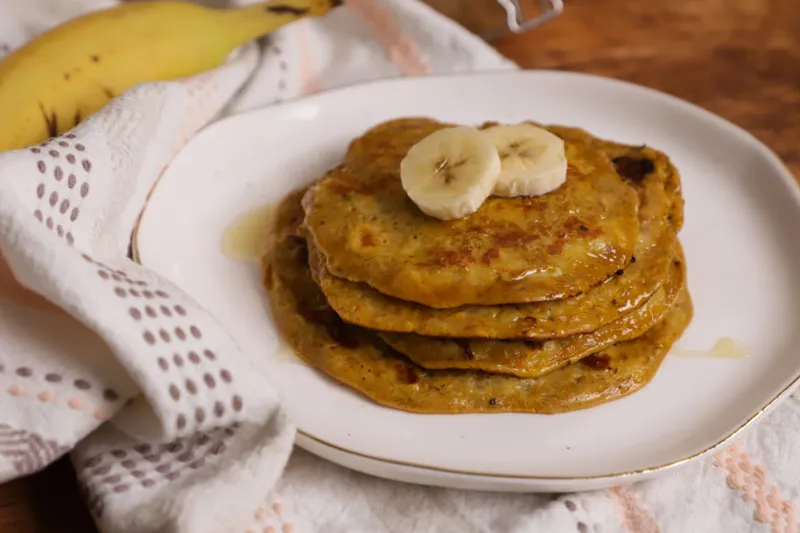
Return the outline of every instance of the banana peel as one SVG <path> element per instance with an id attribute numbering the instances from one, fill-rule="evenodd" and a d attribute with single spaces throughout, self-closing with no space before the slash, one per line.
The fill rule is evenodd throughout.
<path id="1" fill-rule="evenodd" d="M 42 34 L 0 61 L 0 151 L 19 149 L 39 143 L 73 128 L 88 116 L 96 112 L 116 96 L 141 83 L 181 79 L 212 69 L 222 64 L 232 51 L 243 44 L 302 18 L 323 16 L 342 0 L 272 0 L 241 8 L 214 9 L 186 2 L 167 1 L 130 3 L 78 17 Z"/>

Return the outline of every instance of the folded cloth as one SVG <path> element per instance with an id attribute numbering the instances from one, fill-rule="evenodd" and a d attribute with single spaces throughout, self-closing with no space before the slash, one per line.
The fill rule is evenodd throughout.
<path id="1" fill-rule="evenodd" d="M 222 116 L 335 87 L 377 78 L 462 71 L 517 68 L 481 40 L 416 0 L 349 0 L 344 7 L 323 18 L 298 22 L 237 51 L 222 68 L 183 81 L 145 84 L 123 95 L 69 133 L 30 149 L 0 154 L 0 392 L 0 481 L 29 474 L 70 452 L 87 503 L 101 531 L 118 533 L 335 532 L 603 532 L 798 531 L 793 504 L 798 497 L 800 443 L 794 432 L 800 411 L 794 398 L 738 444 L 661 479 L 635 486 L 566 496 L 491 494 L 407 485 L 357 474 L 292 448 L 295 431 L 267 377 L 252 371 L 253 354 L 243 353 L 215 319 L 176 286 L 127 259 L 131 231 L 159 174 L 196 130 Z M 44 30 L 86 11 L 112 6 L 111 0 L 0 0 L 0 56 Z"/>

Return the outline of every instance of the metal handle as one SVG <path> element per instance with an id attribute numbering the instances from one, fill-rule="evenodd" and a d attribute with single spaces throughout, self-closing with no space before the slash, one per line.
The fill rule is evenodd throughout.
<path id="1" fill-rule="evenodd" d="M 539 26 L 559 16 L 563 11 L 563 0 L 539 0 L 542 10 L 541 15 L 526 21 L 519 0 L 497 0 L 500 5 L 504 8 L 507 14 L 507 21 L 509 29 L 514 33 L 523 33 Z"/>

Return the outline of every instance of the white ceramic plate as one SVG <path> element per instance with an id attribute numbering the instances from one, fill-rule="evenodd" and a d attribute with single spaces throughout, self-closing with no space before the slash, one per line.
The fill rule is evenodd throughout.
<path id="1" fill-rule="evenodd" d="M 301 432 L 297 443 L 314 453 L 357 470 L 404 481 L 487 490 L 581 490 L 641 479 L 711 451 L 776 401 L 800 374 L 800 359 L 795 348 L 800 344 L 800 249 L 795 233 L 800 224 L 800 195 L 791 175 L 771 152 L 746 132 L 703 110 L 663 94 L 626 83 L 571 73 L 536 71 L 399 79 L 356 86 L 223 120 L 197 135 L 174 161 L 153 193 L 137 234 L 139 260 L 182 286 L 220 319 L 278 389 Z M 640 392 L 607 405 L 563 415 L 490 414 L 478 415 L 417 415 L 380 407 L 283 354 L 260 282 L 259 266 L 235 261 L 222 254 L 221 237 L 228 226 L 241 215 L 261 205 L 278 202 L 286 192 L 312 180 L 338 161 L 350 139 L 382 120 L 412 115 L 473 124 L 488 120 L 511 122 L 525 119 L 580 126 L 600 136 L 628 143 L 645 143 L 668 152 L 683 176 L 687 218 L 682 235 L 697 316 L 678 345 L 684 349 L 709 350 L 720 337 L 730 336 L 750 347 L 752 356 L 746 359 L 668 357 L 653 381 Z"/>

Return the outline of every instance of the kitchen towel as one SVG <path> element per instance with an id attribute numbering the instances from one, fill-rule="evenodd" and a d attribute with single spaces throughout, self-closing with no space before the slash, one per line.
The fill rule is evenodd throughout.
<path id="1" fill-rule="evenodd" d="M 124 94 L 69 133 L 30 149 L 0 154 L 0 346 L 0 481 L 35 472 L 68 452 L 75 465 L 84 496 L 100 530 L 109 533 L 188 533 L 577 532 L 582 533 L 731 532 L 800 533 L 795 515 L 800 475 L 799 400 L 793 397 L 735 444 L 653 481 L 601 491 L 564 495 L 482 493 L 416 486 L 374 478 L 346 470 L 293 447 L 294 429 L 268 379 L 251 371 L 251 354 L 241 352 L 212 316 L 178 288 L 127 259 L 130 234 L 149 193 L 171 158 L 197 130 L 222 116 L 361 81 L 404 75 L 517 68 L 479 39 L 416 0 L 352 0 L 322 19 L 300 21 L 236 52 L 222 68 L 179 82 L 146 84 Z M 42 31 L 79 14 L 115 4 L 109 0 L 0 0 L 0 56 Z"/>

